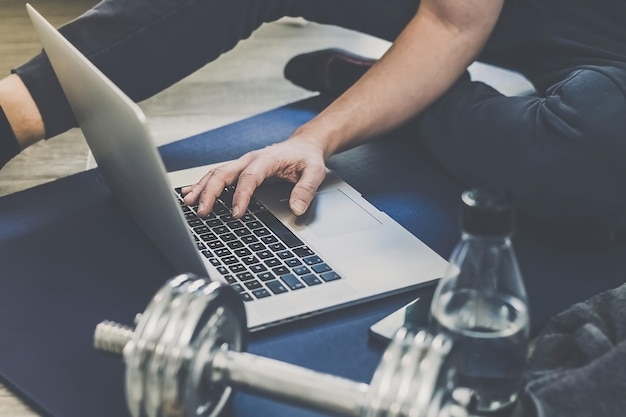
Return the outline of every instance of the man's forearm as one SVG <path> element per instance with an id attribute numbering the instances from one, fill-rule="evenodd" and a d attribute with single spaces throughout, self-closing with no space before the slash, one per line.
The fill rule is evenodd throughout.
<path id="1" fill-rule="evenodd" d="M 497 20 L 503 0 L 424 0 L 414 17 L 386 53 L 358 82 L 315 118 L 297 131 L 322 143 L 326 158 L 334 153 L 357 145 L 366 140 L 396 127 L 423 110 L 448 89 L 459 77 L 480 51 Z"/>

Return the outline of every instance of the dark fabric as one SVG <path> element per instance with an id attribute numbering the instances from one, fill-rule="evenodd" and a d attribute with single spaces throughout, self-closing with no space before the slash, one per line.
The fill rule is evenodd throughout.
<path id="1" fill-rule="evenodd" d="M 626 398 L 623 394 L 626 390 L 626 329 L 623 324 L 626 319 L 626 284 L 615 289 L 607 291 L 575 305 L 551 319 L 533 342 L 534 350 L 529 361 L 529 371 L 527 375 L 522 404 L 514 413 L 514 417 L 528 416 L 547 417 L 622 417 L 626 408 Z"/>
<path id="2" fill-rule="evenodd" d="M 506 97 L 485 83 L 464 81 L 457 83 L 419 118 L 416 128 L 417 135 L 446 170 L 467 187 L 490 186 L 509 191 L 514 194 L 523 213 L 577 240 L 609 241 L 618 239 L 619 232 L 626 228 L 626 193 L 622 192 L 626 179 L 624 164 L 626 152 L 626 87 L 626 68 L 612 67 L 583 66 L 572 69 L 562 81 L 552 86 L 545 96 Z"/>
<path id="3" fill-rule="evenodd" d="M 459 82 L 420 116 L 416 133 L 445 169 L 467 187 L 479 185 L 497 186 L 515 194 L 520 203 L 520 210 L 541 223 L 585 241 L 613 242 L 626 232 L 626 195 L 620 190 L 626 179 L 622 163 L 626 141 L 626 69 L 626 2 L 618 0 L 507 0 L 498 23 L 479 60 L 519 71 L 536 86 L 537 97 L 506 97 L 482 83 Z M 60 30 L 135 101 L 143 100 L 171 85 L 233 47 L 263 23 L 285 16 L 302 16 L 312 21 L 340 26 L 393 40 L 412 16 L 420 2 L 416 0 L 106 0 Z M 76 124 L 44 54 L 15 70 L 23 79 L 40 109 L 48 136 L 54 136 Z"/>
<path id="4" fill-rule="evenodd" d="M 0 109 L 0 169 L 12 158 L 19 153 L 20 149 L 18 142 L 1 106 Z"/>

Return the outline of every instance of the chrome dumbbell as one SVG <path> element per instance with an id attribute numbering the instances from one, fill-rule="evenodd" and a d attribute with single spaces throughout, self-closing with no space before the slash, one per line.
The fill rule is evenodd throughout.
<path id="1" fill-rule="evenodd" d="M 126 365 L 126 392 L 129 409 L 134 417 L 218 416 L 234 388 L 336 415 L 372 417 L 387 416 L 402 416 L 421 417 L 448 416 L 463 417 L 470 398 L 449 389 L 443 364 L 452 346 L 450 340 L 441 335 L 433 337 L 423 331 L 415 332 L 401 329 L 388 347 L 370 384 L 360 383 L 244 352 L 247 336 L 245 309 L 239 295 L 227 285 L 183 274 L 169 281 L 157 292 L 143 314 L 139 315 L 135 329 L 110 322 L 99 323 L 93 337 L 96 348 L 107 352 L 123 354 Z"/>

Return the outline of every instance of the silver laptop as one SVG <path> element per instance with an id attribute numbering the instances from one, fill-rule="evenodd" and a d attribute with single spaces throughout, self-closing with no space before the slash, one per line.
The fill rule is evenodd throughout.
<path id="1" fill-rule="evenodd" d="M 207 166 L 167 174 L 151 137 L 142 110 L 98 70 L 31 6 L 27 5 L 28 12 L 97 163 L 114 196 L 179 273 L 189 272 L 227 282 L 240 293 L 245 302 L 250 330 L 259 329 L 417 287 L 440 277 L 446 265 L 446 261 L 384 213 L 372 206 L 354 189 L 330 171 L 320 188 L 309 211 L 298 219 L 290 212 L 287 203 L 291 186 L 271 180 L 257 190 L 252 207 L 243 219 L 236 221 L 229 214 L 229 188 L 225 192 L 210 218 L 196 219 L 194 208 L 184 205 L 175 191 L 177 187 L 193 184 L 208 170 Z"/>

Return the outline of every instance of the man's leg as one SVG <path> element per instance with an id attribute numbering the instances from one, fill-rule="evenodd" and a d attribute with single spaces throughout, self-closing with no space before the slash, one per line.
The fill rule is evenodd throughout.
<path id="1" fill-rule="evenodd" d="M 246 38 L 263 23 L 273 21 L 284 16 L 302 16 L 311 21 L 336 25 L 391 39 L 396 36 L 411 16 L 418 4 L 415 0 L 227 0 L 106 0 L 59 30 L 114 82 L 135 101 L 143 100 L 168 87 L 234 47 L 242 39 Z M 63 94 L 45 54 L 41 54 L 15 70 L 21 82 L 9 79 L 0 81 L 0 86 L 8 84 L 15 97 L 23 97 L 20 102 L 8 102 L 5 111 L 22 148 L 44 137 L 52 137 L 76 125 L 75 119 Z M 22 120 L 15 118 L 15 105 L 19 105 L 34 125 L 25 137 L 21 131 L 25 129 Z M 0 106 L 6 100 L 0 87 Z M 38 112 L 33 111 L 33 102 Z"/>
<path id="2" fill-rule="evenodd" d="M 610 239 L 618 229 L 626 227 L 626 194 L 623 190 L 626 183 L 626 72 L 626 68 L 586 66 L 573 69 L 547 91 L 545 98 L 533 97 L 505 97 L 483 83 L 460 81 L 418 119 L 418 134 L 445 169 L 467 186 L 485 185 L 512 191 L 516 196 L 522 211 L 555 226 L 574 227 L 570 232 Z"/>
<path id="3" fill-rule="evenodd" d="M 12 75 L 0 81 L 0 168 L 23 149 L 40 139 L 44 136 L 45 130 L 38 108 L 22 81 L 17 75 Z"/>

